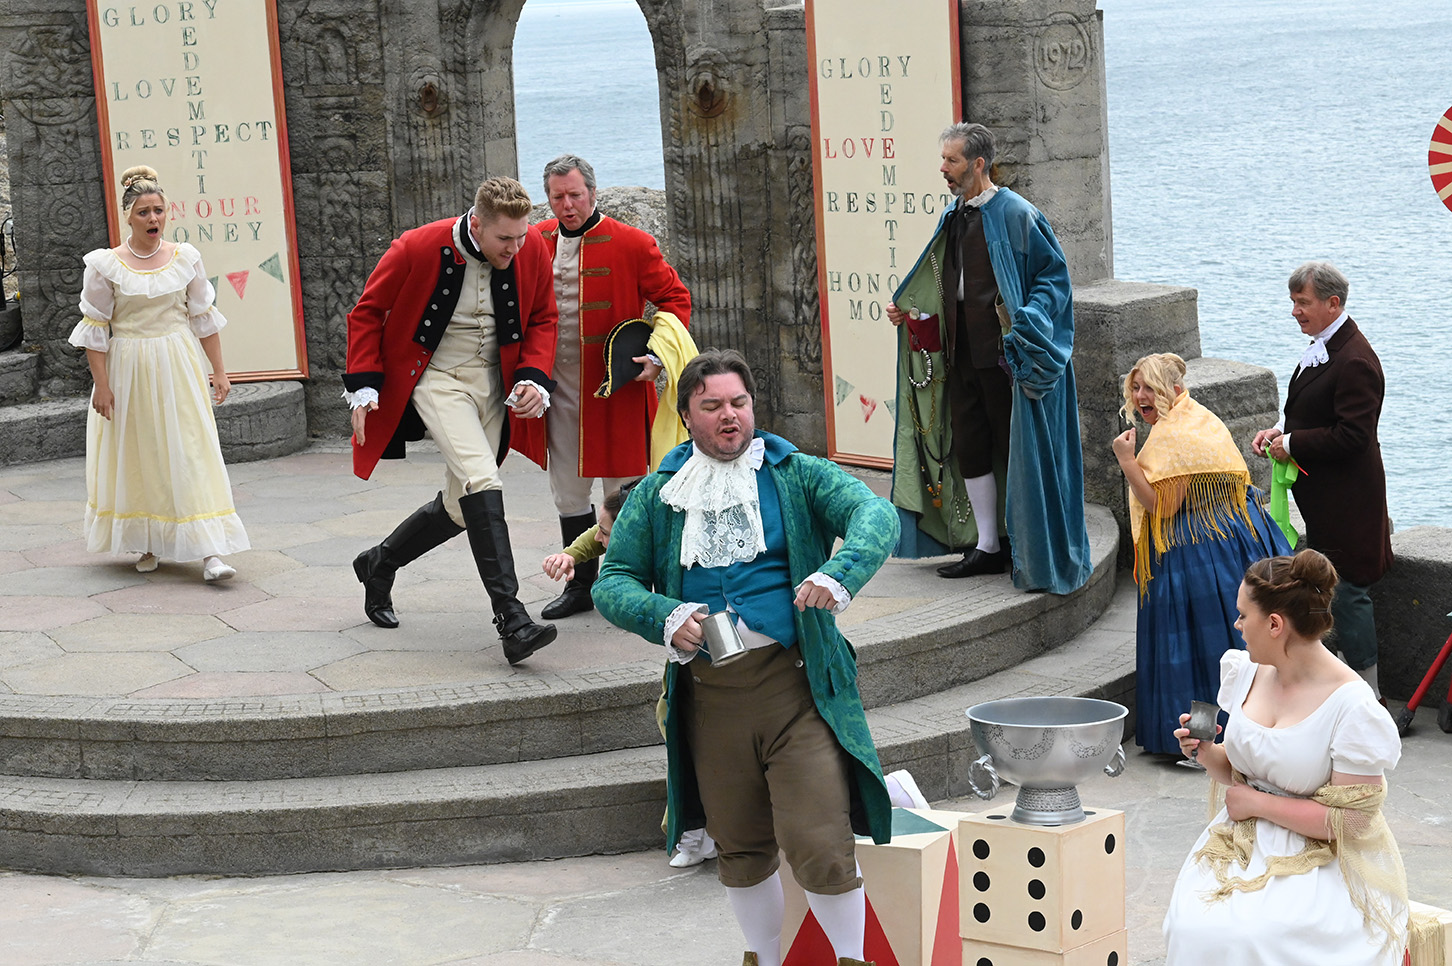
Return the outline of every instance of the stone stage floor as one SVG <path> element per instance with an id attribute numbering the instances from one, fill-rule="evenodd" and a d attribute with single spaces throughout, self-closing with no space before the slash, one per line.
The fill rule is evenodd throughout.
<path id="1" fill-rule="evenodd" d="M 421 448 L 407 462 L 383 463 L 371 482 L 352 477 L 343 445 L 322 443 L 292 457 L 231 466 L 237 505 L 256 549 L 231 558 L 239 577 L 223 585 L 204 586 L 198 564 L 168 564 L 150 575 L 85 551 L 80 535 L 85 472 L 81 459 L 0 468 L 0 694 L 62 697 L 219 699 L 442 686 L 659 659 L 659 650 L 589 615 L 560 622 L 561 636 L 520 671 L 503 662 L 465 540 L 458 538 L 404 570 L 394 593 L 404 627 L 386 632 L 366 622 L 350 561 L 437 490 L 442 469 L 437 454 Z M 740 938 L 710 864 L 685 872 L 668 868 L 661 852 L 519 864 L 238 878 L 133 879 L 47 876 L 0 872 L 0 963 L 21 964 L 518 964 L 524 966 L 739 964 Z M 1158 926 L 1177 870 L 1204 821 L 1204 777 L 1154 757 L 1132 754 L 1124 777 L 1087 782 L 1085 801 L 1128 811 L 1128 915 L 1133 963 L 1158 964 L 1164 954 Z M 1431 705 L 1422 711 L 1393 780 L 1388 815 L 1406 857 L 1414 899 L 1452 908 L 1452 737 L 1437 730 Z M 516 456 L 505 465 L 506 497 L 523 598 L 534 613 L 559 587 L 538 572 L 539 559 L 559 546 L 557 522 L 544 473 Z M 923 562 L 890 562 L 842 620 L 845 625 L 932 605 L 979 582 L 940 582 Z M 1133 596 L 1120 593 L 1110 607 L 1132 622 Z M 936 803 L 971 812 L 985 807 L 972 799 Z M 886 476 L 863 474 L 882 493 Z"/>

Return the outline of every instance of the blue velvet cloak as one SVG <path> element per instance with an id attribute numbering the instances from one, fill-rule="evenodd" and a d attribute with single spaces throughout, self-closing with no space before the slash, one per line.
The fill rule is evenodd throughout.
<path id="1" fill-rule="evenodd" d="M 1083 470 L 1076 389 L 1071 358 L 1074 333 L 1072 291 L 1065 257 L 1046 218 L 1029 201 L 1003 187 L 982 208 L 985 237 L 1000 296 L 1012 319 L 1002 347 L 1014 384 L 1008 465 L 1000 473 L 1000 498 L 1011 543 L 1015 587 L 1066 594 L 1085 584 L 1092 570 L 1083 501 Z M 906 557 L 936 556 L 971 547 L 977 541 L 977 524 L 966 513 L 966 493 L 951 450 L 944 354 L 910 350 L 907 325 L 900 327 L 892 500 L 901 513 L 902 535 L 897 554 Z M 946 243 L 946 223 L 956 204 L 945 211 L 926 249 L 893 296 L 901 308 L 917 307 L 924 315 L 937 314 L 942 326 L 943 282 L 939 276 Z"/>

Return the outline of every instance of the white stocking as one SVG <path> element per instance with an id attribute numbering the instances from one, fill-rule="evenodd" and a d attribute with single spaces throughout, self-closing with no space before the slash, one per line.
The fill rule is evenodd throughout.
<path id="1" fill-rule="evenodd" d="M 1377 698 L 1381 698 L 1381 693 L 1379 689 L 1378 672 L 1377 664 L 1373 664 L 1366 668 L 1355 671 L 1370 687 Z"/>
<path id="2" fill-rule="evenodd" d="M 973 515 L 978 528 L 977 548 L 987 553 L 997 553 L 1000 549 L 998 529 L 997 487 L 994 475 L 990 473 L 964 481 Z"/>
<path id="3" fill-rule="evenodd" d="M 748 950 L 756 953 L 760 966 L 781 966 L 780 942 L 784 913 L 784 901 L 780 876 L 777 872 L 761 882 L 751 887 L 726 889 L 736 918 L 745 938 Z"/>
<path id="4" fill-rule="evenodd" d="M 826 895 L 807 892 L 806 896 L 809 906 L 830 942 L 837 957 L 860 960 L 864 958 L 864 946 L 866 913 L 864 888 L 860 887 L 840 895 Z"/>

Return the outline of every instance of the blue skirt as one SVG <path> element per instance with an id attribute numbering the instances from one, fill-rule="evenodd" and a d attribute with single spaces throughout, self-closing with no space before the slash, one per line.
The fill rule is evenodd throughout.
<path id="1" fill-rule="evenodd" d="M 1220 684 L 1219 658 L 1228 648 L 1244 649 L 1243 639 L 1235 628 L 1237 592 L 1247 566 L 1265 557 L 1289 554 L 1290 549 L 1277 525 L 1265 515 L 1256 489 L 1248 487 L 1247 502 L 1252 527 L 1239 517 L 1221 514 L 1220 527 L 1227 535 L 1219 537 L 1193 514 L 1180 512 L 1171 523 L 1173 545 L 1153 564 L 1146 594 L 1141 599 L 1137 620 L 1136 741 L 1146 752 L 1181 754 L 1173 732 L 1179 725 L 1179 715 L 1189 711 L 1192 700 L 1215 702 Z"/>

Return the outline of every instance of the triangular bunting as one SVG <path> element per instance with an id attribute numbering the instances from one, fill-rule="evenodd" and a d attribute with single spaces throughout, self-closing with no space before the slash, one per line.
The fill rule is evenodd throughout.
<path id="1" fill-rule="evenodd" d="M 280 260 L 280 253 L 274 253 L 271 257 L 258 266 L 260 269 L 281 282 L 285 282 Z"/>
<path id="2" fill-rule="evenodd" d="M 889 413 L 896 420 L 896 400 L 887 400 L 883 402 Z"/>
<path id="3" fill-rule="evenodd" d="M 214 290 L 215 290 L 219 281 L 220 276 L 212 276 L 207 280 Z"/>
<path id="4" fill-rule="evenodd" d="M 244 294 L 248 279 L 250 274 L 248 270 L 227 273 L 226 277 L 237 293 L 240 300 L 244 298 Z"/>
<path id="5" fill-rule="evenodd" d="M 864 394 L 859 394 L 859 399 L 862 409 L 864 422 L 869 421 L 878 405 L 877 400 Z"/>
<path id="6" fill-rule="evenodd" d="M 835 376 L 835 392 L 837 405 L 841 405 L 850 393 L 854 387 L 840 376 Z"/>

